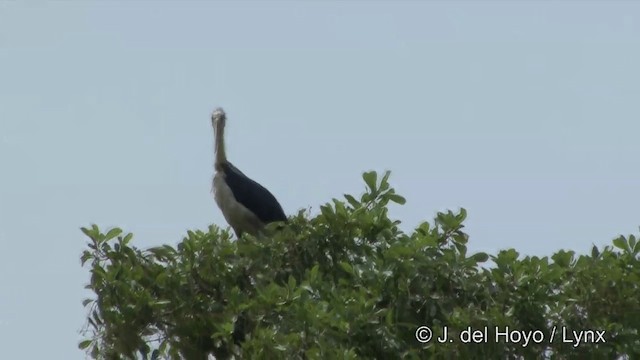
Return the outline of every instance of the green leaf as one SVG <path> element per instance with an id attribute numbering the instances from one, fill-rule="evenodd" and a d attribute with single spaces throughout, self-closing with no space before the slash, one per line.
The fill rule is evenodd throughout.
<path id="1" fill-rule="evenodd" d="M 234 324 L 231 322 L 225 322 L 221 327 L 224 333 L 229 334 L 231 334 L 232 333 L 234 328 Z"/>
<path id="2" fill-rule="evenodd" d="M 83 233 L 87 236 L 91 238 L 92 236 L 92 232 L 88 229 L 84 227 L 82 227 L 80 228 Z"/>
<path id="3" fill-rule="evenodd" d="M 406 203 L 406 199 L 403 197 L 399 195 L 395 194 L 389 194 L 388 197 L 389 200 L 393 202 L 398 204 L 403 205 Z"/>
<path id="4" fill-rule="evenodd" d="M 343 218 L 346 218 L 347 216 L 347 212 L 343 202 L 342 202 L 337 199 L 332 199 L 334 203 L 335 209 L 335 213 Z"/>
<path id="5" fill-rule="evenodd" d="M 461 222 L 464 221 L 467 217 L 467 212 L 465 208 L 460 208 L 459 214 L 455 217 Z"/>
<path id="6" fill-rule="evenodd" d="M 346 199 L 353 208 L 357 208 L 361 206 L 361 203 L 355 199 L 352 195 L 346 194 L 344 194 L 345 199 Z"/>
<path id="7" fill-rule="evenodd" d="M 333 218 L 333 211 L 331 207 L 332 206 L 325 205 L 321 205 L 320 207 L 321 213 L 327 220 Z"/>
<path id="8" fill-rule="evenodd" d="M 374 193 L 378 190 L 376 185 L 377 179 L 377 173 L 374 171 L 369 171 L 371 172 L 367 172 L 363 173 L 363 178 L 366 184 L 370 189 L 371 192 Z"/>
<path id="9" fill-rule="evenodd" d="M 343 270 L 344 270 L 348 273 L 352 275 L 354 274 L 353 268 L 348 262 L 342 261 L 339 264 Z"/>
<path id="10" fill-rule="evenodd" d="M 110 240 L 114 238 L 122 233 L 122 230 L 118 228 L 114 228 L 107 232 L 107 233 L 105 237 L 105 240 Z"/>
<path id="11" fill-rule="evenodd" d="M 394 318 L 393 313 L 393 308 L 389 308 L 385 316 L 385 321 L 388 327 L 389 326 L 393 326 Z"/>
<path id="12" fill-rule="evenodd" d="M 81 266 L 84 266 L 85 263 L 92 258 L 93 258 L 93 254 L 88 251 L 89 250 L 84 250 L 82 255 L 81 256 Z"/>
<path id="13" fill-rule="evenodd" d="M 132 233 L 128 233 L 123 239 L 122 242 L 124 245 L 127 245 L 131 239 L 132 239 L 133 235 Z"/>
<path id="14" fill-rule="evenodd" d="M 559 251 L 555 253 L 552 257 L 552 258 L 557 265 L 564 268 L 564 267 L 568 267 L 570 266 L 573 259 L 573 257 L 575 253 L 574 251 L 569 251 L 559 250 Z"/>
<path id="15" fill-rule="evenodd" d="M 627 250 L 627 247 L 628 245 L 623 236 L 621 236 L 613 240 L 613 245 L 618 248 L 623 250 Z"/>
<path id="16" fill-rule="evenodd" d="M 430 224 L 427 222 L 423 222 L 417 227 L 415 231 L 420 234 L 423 235 L 428 235 L 430 232 Z"/>
<path id="17" fill-rule="evenodd" d="M 98 228 L 96 225 L 92 225 L 92 228 L 90 229 L 83 227 L 80 228 L 83 233 L 95 242 L 100 240 L 100 233 Z"/>
<path id="18" fill-rule="evenodd" d="M 380 190 L 383 191 L 387 190 L 389 187 L 388 179 L 389 179 L 391 172 L 392 171 L 386 170 L 384 174 L 382 179 L 380 182 Z"/>
<path id="19" fill-rule="evenodd" d="M 80 350 L 81 349 L 85 349 L 89 347 L 91 345 L 92 341 L 93 340 L 85 340 L 81 342 L 80 342 L 78 346 Z"/>
<path id="20" fill-rule="evenodd" d="M 489 257 L 488 254 L 487 254 L 483 252 L 478 252 L 480 253 L 476 253 L 470 257 L 470 258 L 479 263 L 480 263 L 488 261 Z"/>
<path id="21" fill-rule="evenodd" d="M 313 283 L 317 280 L 318 276 L 319 269 L 319 265 L 317 264 L 315 265 L 314 265 L 310 271 L 309 276 L 309 281 Z"/>

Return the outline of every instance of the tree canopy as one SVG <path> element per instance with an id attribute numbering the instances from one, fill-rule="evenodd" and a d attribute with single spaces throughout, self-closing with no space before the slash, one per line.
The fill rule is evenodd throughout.
<path id="1" fill-rule="evenodd" d="M 80 261 L 91 270 L 87 287 L 94 295 L 82 303 L 89 310 L 81 348 L 95 359 L 205 359 L 211 354 L 217 359 L 359 359 L 541 358 L 564 359 L 601 358 L 636 358 L 640 356 L 640 243 L 634 235 L 618 237 L 602 250 L 594 246 L 590 255 L 578 255 L 572 251 L 559 251 L 549 257 L 522 256 L 514 249 L 503 250 L 494 255 L 467 252 L 469 237 L 463 230 L 466 210 L 440 212 L 432 222 L 423 222 L 411 234 L 399 230 L 400 221 L 389 218 L 387 204 L 406 202 L 388 183 L 389 171 L 380 178 L 375 171 L 362 175 L 368 190 L 360 197 L 348 195 L 321 206 L 317 217 L 300 210 L 282 230 L 269 225 L 269 235 L 258 238 L 247 235 L 236 241 L 227 229 L 213 225 L 206 231 L 190 231 L 176 247 L 165 245 L 141 250 L 132 244 L 133 235 L 115 227 L 103 233 L 96 224 L 82 230 L 89 240 Z"/>

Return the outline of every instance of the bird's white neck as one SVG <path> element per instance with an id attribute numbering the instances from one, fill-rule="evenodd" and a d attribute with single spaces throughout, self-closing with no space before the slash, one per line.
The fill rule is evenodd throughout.
<path id="1" fill-rule="evenodd" d="M 224 126 L 221 122 L 217 122 L 214 127 L 215 143 L 215 167 L 216 171 L 221 171 L 221 165 L 227 163 L 224 141 Z"/>

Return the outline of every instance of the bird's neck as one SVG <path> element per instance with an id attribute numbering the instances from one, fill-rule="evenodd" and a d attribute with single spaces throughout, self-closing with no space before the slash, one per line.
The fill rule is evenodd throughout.
<path id="1" fill-rule="evenodd" d="M 225 148 L 224 139 L 224 126 L 221 124 L 217 124 L 215 131 L 215 167 L 216 171 L 222 171 L 222 165 L 227 163 Z"/>

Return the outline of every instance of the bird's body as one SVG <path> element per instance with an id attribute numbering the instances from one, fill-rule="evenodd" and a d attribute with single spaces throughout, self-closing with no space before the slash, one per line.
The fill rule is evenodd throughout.
<path id="1" fill-rule="evenodd" d="M 215 167 L 216 173 L 213 179 L 213 189 L 215 201 L 229 224 L 234 230 L 238 238 L 245 232 L 256 236 L 266 224 L 278 221 L 286 222 L 287 218 L 281 206 L 272 193 L 258 183 L 248 177 L 227 160 L 224 147 L 224 130 L 226 115 L 222 109 L 216 109 L 211 117 L 215 133 L 215 150 L 216 154 Z"/>

